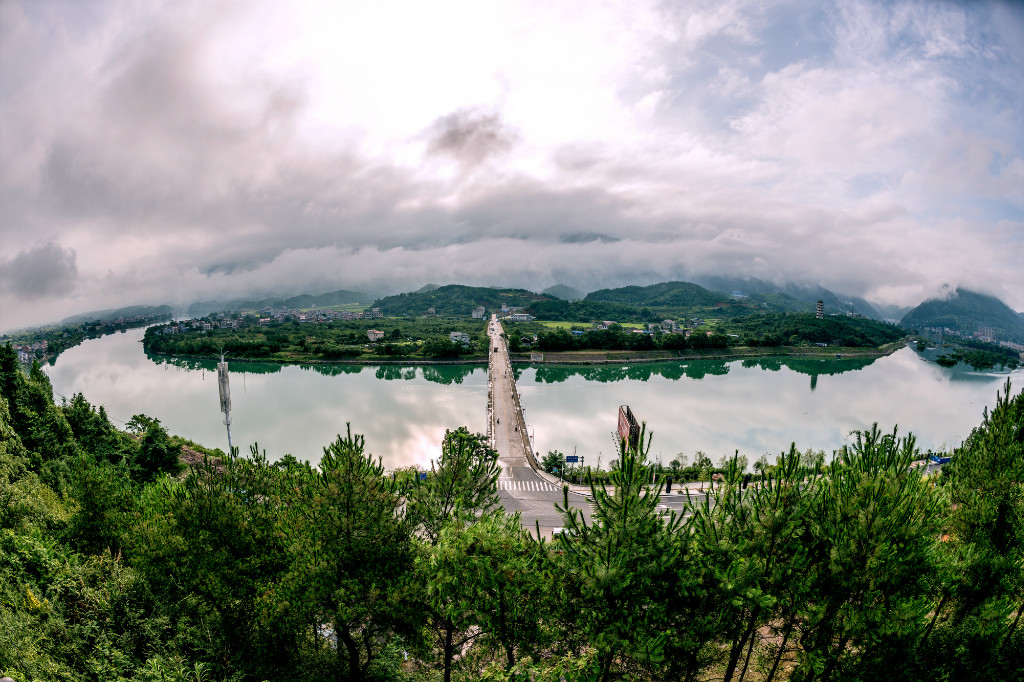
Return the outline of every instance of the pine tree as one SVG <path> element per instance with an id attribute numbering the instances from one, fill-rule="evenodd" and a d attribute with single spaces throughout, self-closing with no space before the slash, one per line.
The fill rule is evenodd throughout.
<path id="1" fill-rule="evenodd" d="M 411 632 L 421 615 L 410 602 L 414 563 L 411 528 L 399 514 L 404 490 L 393 478 L 384 476 L 382 462 L 365 452 L 365 439 L 349 431 L 325 449 L 318 469 L 295 466 L 288 471 L 288 485 L 292 491 L 282 530 L 286 533 L 293 564 L 277 590 L 276 599 L 292 610 L 291 618 L 310 623 L 316 633 L 324 623 L 337 640 L 340 669 L 352 680 L 366 679 L 370 666 L 393 636 Z"/>
<path id="2" fill-rule="evenodd" d="M 924 632 L 930 607 L 925 588 L 930 579 L 932 549 L 941 524 L 943 500 L 909 465 L 918 455 L 914 438 L 882 433 L 875 424 L 870 430 L 856 432 L 854 445 L 842 447 L 826 470 L 811 514 L 811 559 L 808 601 L 800 607 L 801 647 L 792 680 L 826 680 L 885 675 L 898 677 L 907 673 L 908 653 Z"/>
<path id="3" fill-rule="evenodd" d="M 666 613 L 670 597 L 671 575 L 679 545 L 674 537 L 681 520 L 673 514 L 665 521 L 658 512 L 660 481 L 651 487 L 655 467 L 646 461 L 651 441 L 643 427 L 636 445 L 620 443 L 619 466 L 611 475 L 608 483 L 595 484 L 588 471 L 592 501 L 592 524 L 587 524 L 581 512 L 569 505 L 567 488 L 559 511 L 564 515 L 567 531 L 558 538 L 556 547 L 561 553 L 561 567 L 575 587 L 570 593 L 573 603 L 565 605 L 577 613 L 585 642 L 594 649 L 602 682 L 625 672 L 665 667 L 664 650 L 669 631 Z"/>

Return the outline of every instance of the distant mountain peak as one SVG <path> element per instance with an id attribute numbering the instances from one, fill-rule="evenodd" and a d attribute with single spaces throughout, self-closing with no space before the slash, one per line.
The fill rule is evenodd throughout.
<path id="1" fill-rule="evenodd" d="M 900 323 L 906 328 L 949 328 L 967 336 L 990 330 L 996 339 L 1024 342 L 1024 318 L 996 297 L 976 292 L 960 287 L 944 287 L 938 296 L 922 303 L 903 316 Z"/>
<path id="2" fill-rule="evenodd" d="M 556 284 L 542 291 L 543 295 L 551 296 L 562 300 L 571 301 L 582 300 L 586 294 L 570 286 L 562 284 Z"/>

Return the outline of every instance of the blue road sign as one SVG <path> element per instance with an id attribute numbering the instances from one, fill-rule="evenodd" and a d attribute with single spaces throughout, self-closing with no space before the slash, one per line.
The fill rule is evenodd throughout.
<path id="1" fill-rule="evenodd" d="M 420 480 L 425 481 L 427 478 L 427 474 L 424 472 L 423 472 L 419 474 L 419 476 Z"/>
<path id="2" fill-rule="evenodd" d="M 578 463 L 579 459 L 579 455 L 568 455 L 570 456 L 566 456 L 565 461 L 568 463 Z"/>

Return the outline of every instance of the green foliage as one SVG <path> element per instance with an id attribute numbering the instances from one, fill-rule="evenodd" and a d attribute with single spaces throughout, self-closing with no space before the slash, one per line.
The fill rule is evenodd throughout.
<path id="1" fill-rule="evenodd" d="M 754 648 L 764 642 L 763 631 L 773 629 L 771 641 L 777 641 L 773 665 L 775 670 L 798 621 L 798 611 L 812 595 L 805 575 L 813 564 L 811 522 L 821 469 L 799 453 L 794 446 L 777 459 L 773 474 L 759 485 L 747 487 L 742 484 L 744 467 L 738 454 L 730 459 L 725 468 L 725 484 L 713 489 L 702 503 L 691 504 L 698 579 L 690 594 L 698 594 L 701 585 L 717 596 L 713 620 L 699 610 L 703 601 L 691 598 L 689 649 L 682 647 L 672 658 L 700 666 L 702 650 L 696 646 L 710 640 L 715 634 L 727 644 L 723 680 L 746 674 Z M 703 455 L 703 467 L 710 461 Z"/>
<path id="2" fill-rule="evenodd" d="M 997 298 L 958 288 L 954 294 L 945 299 L 926 301 L 907 313 L 900 322 L 901 326 L 910 329 L 921 329 L 925 327 L 950 328 L 959 330 L 968 335 L 980 326 L 992 327 L 999 338 L 1024 343 L 1024 322 L 1020 316 Z"/>
<path id="3" fill-rule="evenodd" d="M 218 357 L 222 349 L 229 358 L 270 359 L 279 361 L 328 360 L 349 360 L 362 357 L 388 359 L 398 357 L 433 358 L 456 357 L 486 352 L 485 326 L 483 320 L 472 320 L 468 316 L 456 318 L 432 316 L 424 318 L 380 318 L 346 321 L 338 320 L 313 324 L 301 324 L 295 321 L 273 322 L 268 326 L 259 326 L 253 317 L 243 318 L 240 328 L 218 328 L 204 331 L 195 327 L 170 333 L 172 327 L 180 329 L 179 325 L 154 326 L 147 329 L 143 347 L 159 362 L 165 361 L 162 355 L 169 354 L 192 357 Z M 471 341 L 468 346 L 452 343 L 449 337 L 454 330 L 469 334 Z M 370 344 L 367 333 L 371 328 L 384 332 L 387 342 Z"/>
<path id="4" fill-rule="evenodd" d="M 62 411 L 53 402 L 52 388 L 48 379 L 35 362 L 27 378 L 22 374 L 17 364 L 13 349 L 8 345 L 0 347 L 0 386 L 8 404 L 11 428 L 18 436 L 25 450 L 31 468 L 40 474 L 42 481 L 61 491 L 68 487 L 70 476 L 70 462 L 76 460 L 80 453 L 80 449 L 69 424 Z"/>
<path id="5" fill-rule="evenodd" d="M 659 497 L 648 490 L 654 468 L 646 462 L 650 439 L 643 428 L 636 448 L 621 442 L 619 467 L 611 476 L 611 491 L 603 481 L 600 485 L 591 483 L 593 523 L 587 524 L 579 510 L 568 504 L 568 490 L 559 509 L 563 514 L 568 532 L 558 537 L 556 546 L 563 552 L 557 564 L 567 583 L 571 606 L 577 613 L 575 627 L 585 642 L 594 649 L 602 681 L 630 670 L 657 667 L 662 663 L 668 630 L 665 615 L 671 593 L 672 568 L 680 547 L 674 536 L 681 522 L 674 515 L 665 523 L 657 512 Z"/>
<path id="6" fill-rule="evenodd" d="M 66 319 L 66 324 L 37 328 L 13 334 L 9 342 L 21 346 L 40 344 L 45 343 L 45 349 L 41 348 L 36 351 L 35 359 L 52 363 L 61 352 L 80 344 L 85 340 L 125 330 L 144 326 L 172 318 L 172 310 L 166 306 L 135 306 L 102 314 L 93 314 L 90 319 Z"/>
<path id="7" fill-rule="evenodd" d="M 596 320 L 616 320 L 624 322 L 651 322 L 661 320 L 658 316 L 647 310 L 643 310 L 626 304 L 593 300 L 572 301 L 556 300 L 540 300 L 531 303 L 526 310 L 538 320 L 568 321 L 586 323 Z"/>
<path id="8" fill-rule="evenodd" d="M 454 431 L 447 431 L 443 440 L 440 459 L 434 464 L 426 482 L 420 482 L 417 477 L 408 495 L 408 518 L 424 540 L 431 544 L 436 544 L 441 533 L 448 526 L 464 527 L 477 520 L 478 516 L 498 506 L 497 481 L 500 470 L 496 452 L 486 444 L 486 437 L 481 434 L 471 434 L 464 426 Z"/>
<path id="9" fill-rule="evenodd" d="M 467 526 L 452 523 L 443 530 L 436 544 L 426 548 L 418 562 L 419 571 L 426 586 L 426 601 L 431 611 L 431 626 L 435 639 L 435 647 L 443 658 L 443 678 L 450 681 L 456 653 L 475 642 L 485 653 L 495 652 L 504 660 L 507 671 L 515 666 L 518 656 L 531 656 L 546 640 L 542 622 L 552 602 L 548 597 L 545 553 L 521 526 L 519 517 L 497 513 L 484 514 L 477 523 Z"/>
<path id="10" fill-rule="evenodd" d="M 760 339 L 759 344 L 764 346 L 787 345 L 813 345 L 819 343 L 848 347 L 875 347 L 898 340 L 904 336 L 905 331 L 894 325 L 865 318 L 827 316 L 818 320 L 813 314 L 789 314 L 767 313 L 742 317 L 731 320 L 727 326 L 730 331 L 744 335 L 751 335 Z"/>
<path id="11" fill-rule="evenodd" d="M 419 613 L 410 604 L 414 558 L 410 525 L 398 514 L 402 491 L 395 480 L 383 476 L 383 465 L 364 452 L 364 438 L 349 432 L 324 449 L 319 469 L 293 468 L 288 471 L 288 486 L 296 491 L 282 521 L 291 563 L 287 573 L 275 590 L 278 604 L 285 608 L 280 615 L 298 623 L 327 623 L 338 640 L 338 670 L 345 670 L 350 679 L 366 679 L 369 667 L 390 637 L 414 632 Z"/>
<path id="12" fill-rule="evenodd" d="M 447 285 L 430 290 L 385 297 L 375 301 L 372 306 L 378 308 L 386 315 L 417 316 L 426 315 L 429 308 L 434 308 L 437 315 L 458 316 L 469 317 L 476 306 L 483 306 L 490 312 L 500 310 L 503 304 L 512 307 L 522 307 L 538 300 L 546 300 L 550 298 L 521 289 L 498 289 L 487 287 L 473 287 L 461 285 Z"/>
<path id="13" fill-rule="evenodd" d="M 956 346 L 950 354 L 940 356 L 934 361 L 942 366 L 952 367 L 959 362 L 963 362 L 971 366 L 974 370 L 979 371 L 992 368 L 996 366 L 1011 370 L 1016 369 L 1019 363 L 1019 353 L 1015 350 L 995 344 L 969 339 L 945 336 L 943 338 L 946 343 Z"/>
<path id="14" fill-rule="evenodd" d="M 136 414 L 123 434 L 80 395 L 56 406 L 47 378 L 37 367 L 24 374 L 7 347 L 0 350 L 0 668 L 17 679 L 50 680 L 506 680 L 659 680 L 1020 679 L 1024 673 L 1024 496 L 1024 393 L 1012 394 L 1009 383 L 940 476 L 927 480 L 908 466 L 919 454 L 912 438 L 873 429 L 858 432 L 826 467 L 823 453 L 790 448 L 771 464 L 765 456 L 753 465 L 761 480 L 745 486 L 740 455 L 714 465 L 702 452 L 673 468 L 674 476 L 724 474 L 724 482 L 689 503 L 684 518 L 659 513 L 660 475 L 647 460 L 650 440 L 622 450 L 606 481 L 590 477 L 592 524 L 562 498 L 566 532 L 551 543 L 533 538 L 498 506 L 496 456 L 482 437 L 463 428 L 447 432 L 428 481 L 388 475 L 351 430 L 326 448 L 318 469 L 287 454 L 273 465 L 255 446 L 248 456 L 212 456 L 175 479 L 177 441 L 153 418 Z"/>
<path id="15" fill-rule="evenodd" d="M 554 473 L 564 471 L 565 465 L 565 455 L 557 450 L 547 452 L 543 457 L 541 463 L 542 468 L 548 473 Z"/>
<path id="16" fill-rule="evenodd" d="M 923 589 L 932 549 L 942 519 L 943 501 L 909 464 L 919 456 L 912 436 L 899 438 L 895 429 L 891 434 L 882 434 L 875 425 L 870 430 L 855 432 L 855 443 L 840 450 L 827 470 L 811 514 L 811 542 L 810 595 L 800 610 L 802 637 L 794 680 L 820 679 L 844 679 L 870 671 L 899 676 L 906 660 L 906 650 L 922 636 L 930 606 Z"/>
<path id="17" fill-rule="evenodd" d="M 719 292 L 713 292 L 691 283 L 674 281 L 656 284 L 644 287 L 636 286 L 628 286 L 616 289 L 603 289 L 589 293 L 583 300 L 588 301 L 606 301 L 635 306 L 680 307 L 712 306 L 718 303 L 729 301 L 729 297 Z"/>
<path id="18" fill-rule="evenodd" d="M 917 649 L 923 675 L 950 668 L 959 676 L 977 675 L 988 679 L 1010 679 L 1024 671 L 1024 658 L 1020 654 L 1019 622 L 1024 608 L 1024 499 L 1020 483 L 1024 478 L 1024 391 L 1011 397 L 1011 385 L 1008 379 L 991 412 L 985 411 L 983 421 L 955 452 L 943 478 L 952 504 L 946 540 L 937 554 L 938 572 L 935 582 L 939 600 L 926 635 L 928 646 Z"/>
<path id="19" fill-rule="evenodd" d="M 134 415 L 132 423 L 146 422 L 146 426 L 141 438 L 139 450 L 134 463 L 134 468 L 139 479 L 143 482 L 149 482 L 164 474 L 176 475 L 182 470 L 183 466 L 180 461 L 181 453 L 181 446 L 173 443 L 169 435 L 157 419 L 150 419 L 142 415 Z"/>

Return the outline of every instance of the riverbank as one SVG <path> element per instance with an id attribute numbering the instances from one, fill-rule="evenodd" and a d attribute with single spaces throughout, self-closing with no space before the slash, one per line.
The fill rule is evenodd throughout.
<path id="1" fill-rule="evenodd" d="M 510 359 L 515 364 L 628 364 L 682 360 L 719 360 L 797 357 L 828 359 L 881 358 L 889 355 L 906 346 L 906 341 L 902 340 L 876 348 L 826 347 L 795 347 L 781 346 L 772 348 L 756 347 L 736 347 L 720 349 L 677 351 L 600 351 L 529 353 L 511 354 Z"/>
<path id="2" fill-rule="evenodd" d="M 603 350 L 571 352 L 525 353 L 510 354 L 512 364 L 620 365 L 681 360 L 719 360 L 797 357 L 828 359 L 878 358 L 890 355 L 906 345 L 905 339 L 876 348 L 779 346 L 770 348 L 760 347 L 740 347 L 679 351 L 607 351 Z M 486 365 L 489 359 L 485 354 L 446 359 L 435 359 L 411 357 L 375 356 L 329 360 L 295 357 L 228 358 L 231 363 L 269 363 L 285 365 L 323 366 L 346 365 L 373 366 L 385 365 L 410 366 L 453 365 Z M 155 357 L 196 360 L 219 361 L 218 356 L 157 354 L 153 353 Z"/>

